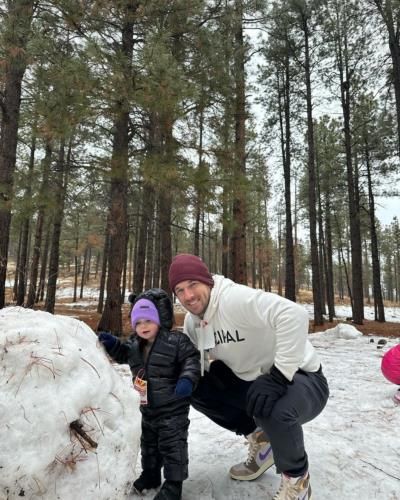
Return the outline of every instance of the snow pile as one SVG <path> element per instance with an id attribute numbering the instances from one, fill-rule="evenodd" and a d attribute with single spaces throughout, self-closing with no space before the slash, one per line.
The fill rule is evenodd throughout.
<path id="1" fill-rule="evenodd" d="M 1 360 L 0 397 L 0 498 L 38 498 L 46 500 L 89 498 L 116 500 L 126 498 L 135 477 L 134 472 L 138 452 L 140 431 L 140 417 L 138 397 L 127 377 L 122 377 L 112 366 L 92 330 L 85 324 L 75 319 L 16 307 L 0 310 L 0 356 Z"/>
<path id="2" fill-rule="evenodd" d="M 351 325 L 342 323 L 338 323 L 334 328 L 328 329 L 321 333 L 326 336 L 337 338 L 349 340 L 358 338 L 362 336 L 362 332 L 361 332 Z"/>

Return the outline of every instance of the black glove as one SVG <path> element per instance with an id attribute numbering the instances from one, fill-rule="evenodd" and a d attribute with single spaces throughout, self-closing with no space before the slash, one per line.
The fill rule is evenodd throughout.
<path id="1" fill-rule="evenodd" d="M 113 349 L 116 344 L 118 339 L 114 336 L 106 332 L 100 332 L 98 336 L 99 341 L 103 344 L 107 352 L 109 352 Z"/>
<path id="2" fill-rule="evenodd" d="M 249 416 L 264 418 L 269 416 L 276 402 L 286 393 L 288 384 L 291 384 L 281 372 L 273 365 L 269 374 L 265 374 L 258 377 L 251 385 L 247 393 L 247 412 Z"/>

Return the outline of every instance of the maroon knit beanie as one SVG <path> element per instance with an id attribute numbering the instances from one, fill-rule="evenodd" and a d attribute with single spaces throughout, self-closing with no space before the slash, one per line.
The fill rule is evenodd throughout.
<path id="1" fill-rule="evenodd" d="M 200 257 L 190 254 L 179 254 L 173 258 L 172 262 L 169 269 L 169 285 L 171 290 L 174 291 L 177 284 L 186 280 L 195 280 L 205 284 L 211 287 L 215 284 L 206 264 L 201 259 Z"/>

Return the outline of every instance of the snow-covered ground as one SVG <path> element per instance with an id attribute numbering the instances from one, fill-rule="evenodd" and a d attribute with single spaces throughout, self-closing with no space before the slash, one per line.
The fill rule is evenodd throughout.
<path id="1" fill-rule="evenodd" d="M 396 406 L 391 398 L 398 388 L 386 381 L 380 371 L 380 362 L 384 352 L 397 343 L 400 339 L 390 339 L 382 350 L 377 349 L 377 337 L 360 337 L 353 339 L 340 339 L 329 333 L 317 333 L 309 336 L 321 358 L 324 370 L 330 385 L 330 398 L 325 410 L 313 421 L 304 426 L 306 448 L 309 456 L 311 477 L 315 500 L 398 500 L 400 496 L 400 454 L 398 434 L 400 426 L 400 406 Z M 220 428 L 195 410 L 191 410 L 191 422 L 189 442 L 190 456 L 190 477 L 184 484 L 183 500 L 267 500 L 272 498 L 280 480 L 273 467 L 257 480 L 252 482 L 235 481 L 229 478 L 228 471 L 231 465 L 241 461 L 247 456 L 243 438 Z M 153 499 L 154 491 L 143 496 L 147 500 Z M 135 496 L 131 495 L 128 500 L 135 500 Z M 137 472 L 141 469 L 138 463 Z"/>
<path id="2" fill-rule="evenodd" d="M 396 407 L 391 398 L 397 388 L 384 379 L 380 371 L 380 360 L 386 350 L 400 341 L 400 328 L 399 324 L 399 339 L 390 339 L 382 351 L 377 348 L 378 337 L 363 337 L 347 340 L 335 338 L 328 334 L 313 334 L 309 337 L 320 354 L 330 386 L 331 394 L 327 407 L 317 419 L 304 426 L 315 500 L 327 500 L 340 498 L 345 500 L 362 499 L 396 500 L 400 498 L 400 454 L 397 434 L 400 423 L 400 407 Z M 190 435 L 190 477 L 184 484 L 184 500 L 229 499 L 233 500 L 250 499 L 271 499 L 279 484 L 279 477 L 271 470 L 257 481 L 244 483 L 231 480 L 227 472 L 232 464 L 242 461 L 247 456 L 243 439 L 218 427 L 202 415 L 192 409 Z M 387 322 L 400 322 L 400 308 L 386 307 L 385 312 Z M 351 315 L 351 306 L 336 305 L 336 318 L 344 320 Z M 365 319 L 374 320 L 374 309 L 370 306 L 364 306 Z M 313 319 L 313 304 L 302 304 Z M 154 496 L 152 491 L 143 498 L 150 499 Z M 137 473 L 141 470 L 138 464 Z"/>
<path id="3" fill-rule="evenodd" d="M 400 499 L 400 453 L 398 435 L 400 424 L 400 406 L 396 406 L 391 398 L 398 388 L 385 380 L 380 371 L 380 362 L 385 351 L 400 341 L 400 327 L 398 339 L 388 339 L 382 350 L 377 348 L 379 337 L 339 338 L 331 332 L 311 334 L 309 338 L 320 355 L 331 392 L 327 406 L 321 415 L 304 426 L 306 446 L 309 455 L 311 479 L 315 500 L 357 500 L 361 499 L 396 500 Z M 85 362 L 79 363 L 68 372 L 70 357 L 57 355 L 57 350 L 62 344 L 71 348 L 70 341 L 62 341 L 62 331 L 57 337 L 51 314 L 22 310 L 20 315 L 9 316 L 0 327 L 0 347 L 3 346 L 1 388 L 5 395 L 6 385 L 13 383 L 15 388 L 0 405 L 0 484 L 5 481 L 3 462 L 17 461 L 13 470 L 17 476 L 22 468 L 26 468 L 22 450 L 34 441 L 38 446 L 36 453 L 29 450 L 31 462 L 39 461 L 40 451 L 52 446 L 48 428 L 49 416 L 61 401 L 71 414 L 66 421 L 79 417 L 80 406 L 94 408 L 97 400 L 104 402 L 104 389 L 109 382 L 106 368 L 98 355 L 98 347 L 89 334 L 85 332 L 91 347 L 86 349 L 79 338 L 78 347 L 85 350 Z M 191 424 L 189 436 L 190 464 L 190 478 L 184 483 L 183 500 L 270 500 L 279 485 L 279 477 L 272 468 L 254 482 L 238 482 L 230 479 L 228 473 L 230 466 L 246 458 L 247 451 L 243 438 L 220 428 L 196 411 L 191 410 Z M 53 336 L 55 349 L 47 349 L 41 362 L 46 365 L 26 371 L 26 362 L 19 367 L 19 360 L 15 357 L 15 371 L 18 376 L 5 378 L 5 357 L 9 355 L 7 344 L 7 332 L 21 324 L 21 314 L 41 314 L 39 322 L 34 321 L 37 334 L 42 330 Z M 82 479 L 82 467 L 88 467 L 88 460 L 78 462 L 62 476 L 64 495 L 59 500 L 94 499 L 118 500 L 126 497 L 109 495 L 97 485 L 96 495 L 92 494 L 82 497 L 81 492 L 89 491 L 88 481 L 97 482 L 99 475 L 94 472 Z M 120 472 L 127 470 L 127 462 L 135 460 L 132 454 L 118 454 L 112 444 L 105 448 L 107 440 L 100 432 L 104 424 L 92 421 L 97 440 L 102 442 L 100 462 L 108 465 L 100 472 L 106 492 Z M 107 384 L 97 384 L 97 396 L 94 383 L 77 383 L 81 378 L 76 366 L 98 381 L 97 371 L 104 377 Z M 35 419 L 35 425 L 29 425 L 26 408 L 35 408 L 35 415 L 42 413 L 43 419 Z M 32 376 L 39 369 L 42 378 L 41 391 L 36 390 Z M 108 415 L 107 422 L 108 430 L 117 433 L 121 417 L 112 427 L 112 417 Z M 126 366 L 116 366 L 129 385 L 130 373 Z M 20 425 L 20 432 L 12 444 L 10 429 Z M 22 321 L 23 335 L 28 333 L 32 321 Z M 63 391 L 54 391 L 54 383 L 63 381 Z M 153 499 L 155 493 L 154 489 L 141 497 L 147 500 Z M 0 491 L 0 500 L 17 500 L 19 496 L 2 496 Z M 58 365 L 49 364 L 46 359 L 55 355 Z M 87 404 L 82 395 L 89 392 L 92 400 Z M 23 409 L 18 399 L 25 388 Z M 140 474 L 140 459 L 132 476 Z M 24 354 L 29 354 L 22 341 L 19 347 Z M 69 400 L 75 401 L 78 406 L 70 408 Z M 58 369 L 64 370 L 64 377 L 58 377 Z M 134 500 L 137 496 L 130 494 L 126 500 Z M 32 348 L 36 348 L 38 343 L 32 342 Z M 40 393 L 40 401 L 33 400 Z M 77 382 L 68 385 L 68 379 Z M 74 359 L 80 360 L 75 351 Z"/>

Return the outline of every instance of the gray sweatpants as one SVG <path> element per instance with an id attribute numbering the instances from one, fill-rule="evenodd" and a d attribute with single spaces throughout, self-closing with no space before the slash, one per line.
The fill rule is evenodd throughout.
<path id="1" fill-rule="evenodd" d="M 255 419 L 257 424 L 262 428 L 269 438 L 271 443 L 277 472 L 284 472 L 292 476 L 300 476 L 308 470 L 308 459 L 305 449 L 302 425 L 316 417 L 326 405 L 329 394 L 328 384 L 321 368 L 318 372 L 306 372 L 300 371 L 295 374 L 292 384 L 288 386 L 287 392 L 275 405 L 269 418 Z"/>
<path id="2" fill-rule="evenodd" d="M 238 434 L 247 435 L 256 429 L 256 423 L 261 427 L 268 436 L 272 446 L 275 462 L 278 472 L 285 472 L 293 476 L 301 476 L 308 468 L 308 461 L 304 446 L 302 424 L 314 419 L 325 407 L 329 394 L 328 385 L 321 368 L 318 372 L 297 372 L 286 394 L 276 403 L 270 416 L 266 419 L 254 419 L 246 413 L 246 399 L 247 391 L 252 383 L 241 380 L 221 361 L 213 361 L 210 373 L 206 372 L 193 394 L 191 402 L 192 406 L 219 425 Z"/>

